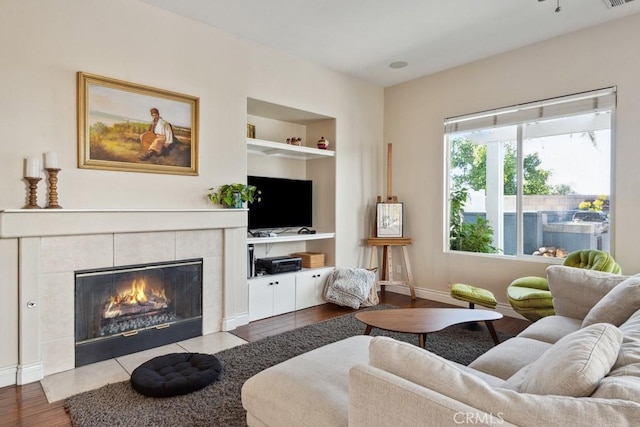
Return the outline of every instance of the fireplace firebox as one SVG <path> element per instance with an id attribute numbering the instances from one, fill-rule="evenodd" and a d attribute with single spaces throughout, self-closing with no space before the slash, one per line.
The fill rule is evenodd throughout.
<path id="1" fill-rule="evenodd" d="M 179 261 L 79 271 L 75 271 L 75 363 L 76 367 L 175 342 L 202 335 L 202 258 Z"/>

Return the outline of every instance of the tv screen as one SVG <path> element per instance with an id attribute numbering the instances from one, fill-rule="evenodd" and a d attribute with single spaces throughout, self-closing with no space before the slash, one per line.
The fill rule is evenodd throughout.
<path id="1" fill-rule="evenodd" d="M 261 201 L 249 204 L 248 223 L 248 229 L 270 229 L 294 227 L 312 227 L 312 181 L 269 177 L 248 176 L 248 184 L 256 186 L 260 193 Z"/>

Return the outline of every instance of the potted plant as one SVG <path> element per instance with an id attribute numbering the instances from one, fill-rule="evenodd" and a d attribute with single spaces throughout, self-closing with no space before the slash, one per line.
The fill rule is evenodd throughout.
<path id="1" fill-rule="evenodd" d="M 208 194 L 208 198 L 215 204 L 221 204 L 227 208 L 242 208 L 244 202 L 252 203 L 255 201 L 260 201 L 260 191 L 255 186 L 238 183 L 220 185 L 215 192 L 213 187 L 208 190 L 212 191 Z"/>

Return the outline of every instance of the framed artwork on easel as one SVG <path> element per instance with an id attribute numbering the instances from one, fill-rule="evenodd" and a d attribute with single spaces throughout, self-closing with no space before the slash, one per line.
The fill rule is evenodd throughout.
<path id="1" fill-rule="evenodd" d="M 377 237 L 403 237 L 403 203 L 377 203 L 376 222 Z"/>

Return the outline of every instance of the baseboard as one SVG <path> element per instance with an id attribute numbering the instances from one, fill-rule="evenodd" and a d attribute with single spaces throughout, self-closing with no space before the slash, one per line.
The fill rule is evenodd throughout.
<path id="1" fill-rule="evenodd" d="M 240 326 L 247 325 L 249 322 L 249 313 L 238 315 L 227 318 L 222 318 L 221 331 L 230 331 L 235 329 Z"/>
<path id="2" fill-rule="evenodd" d="M 468 303 L 458 300 L 452 298 L 449 293 L 445 292 L 420 288 L 415 287 L 416 297 L 430 300 L 462 307 L 468 307 Z M 527 320 L 522 316 L 514 311 L 512 307 L 508 304 L 499 302 L 497 305 L 496 310 L 504 316 Z M 408 286 L 396 285 L 386 285 L 385 291 L 410 296 L 410 291 Z"/>
<path id="3" fill-rule="evenodd" d="M 16 382 L 18 385 L 22 385 L 31 383 L 39 381 L 44 378 L 44 370 L 42 362 L 38 362 L 27 365 L 19 365 L 17 369 L 16 378 Z"/>
<path id="4" fill-rule="evenodd" d="M 3 387 L 16 384 L 17 372 L 17 365 L 11 365 L 11 366 L 0 368 L 0 387 Z"/>

